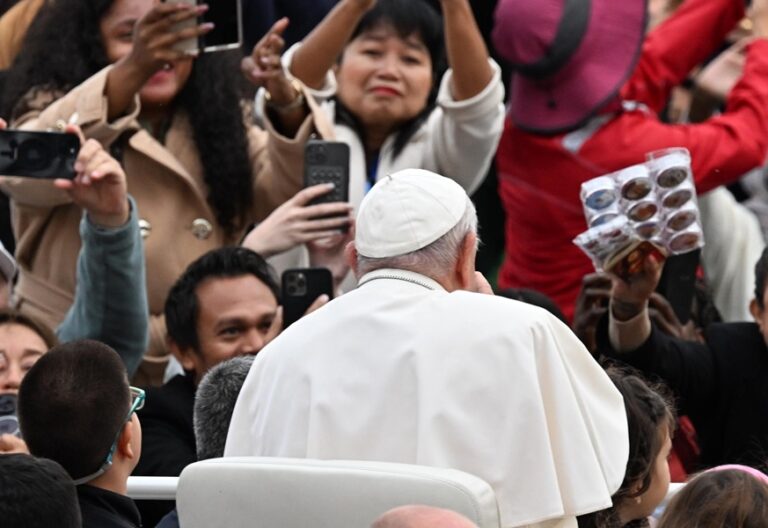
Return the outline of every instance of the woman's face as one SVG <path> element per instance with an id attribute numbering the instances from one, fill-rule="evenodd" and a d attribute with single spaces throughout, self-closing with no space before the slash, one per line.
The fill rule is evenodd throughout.
<path id="1" fill-rule="evenodd" d="M 42 337 L 29 327 L 15 323 L 0 324 L 0 393 L 17 393 L 21 382 L 24 376 L 34 364 L 48 349 Z"/>
<path id="2" fill-rule="evenodd" d="M 339 99 L 367 128 L 372 127 L 391 131 L 418 115 L 425 107 L 433 84 L 431 56 L 420 37 L 414 34 L 404 39 L 390 26 L 382 25 L 363 33 L 348 44 L 344 51 L 336 72 Z"/>
<path id="3" fill-rule="evenodd" d="M 115 0 L 111 7 L 103 16 L 100 22 L 100 30 L 106 54 L 110 63 L 114 63 L 126 56 L 131 52 L 133 45 L 133 31 L 137 21 L 152 8 L 157 0 Z M 192 67 L 192 59 L 172 63 L 168 63 L 165 67 L 154 74 L 145 84 L 139 93 L 142 104 L 146 107 L 157 107 L 170 104 L 178 93 L 182 90 L 190 75 Z"/>

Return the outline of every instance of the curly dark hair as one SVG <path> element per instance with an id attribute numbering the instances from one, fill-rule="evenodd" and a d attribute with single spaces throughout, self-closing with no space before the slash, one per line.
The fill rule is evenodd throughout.
<path id="1" fill-rule="evenodd" d="M 247 214 L 253 202 L 251 164 L 248 151 L 247 133 L 241 105 L 242 87 L 237 74 L 240 54 L 236 50 L 203 55 L 195 61 L 191 76 L 175 100 L 174 111 L 182 111 L 188 116 L 193 132 L 193 139 L 204 170 L 204 180 L 208 187 L 208 203 L 215 212 L 218 222 L 230 235 L 248 223 Z M 109 64 L 101 38 L 99 22 L 115 0 L 57 0 L 44 6 L 30 27 L 20 53 L 7 73 L 6 86 L 0 106 L 0 115 L 17 118 L 30 109 L 27 103 L 31 94 L 48 92 L 59 98 Z"/>

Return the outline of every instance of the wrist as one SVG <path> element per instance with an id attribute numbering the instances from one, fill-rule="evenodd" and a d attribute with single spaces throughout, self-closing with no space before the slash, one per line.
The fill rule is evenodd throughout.
<path id="1" fill-rule="evenodd" d="M 611 312 L 614 318 L 619 321 L 627 321 L 642 313 L 647 308 L 647 301 L 641 301 L 622 299 L 615 297 L 611 299 Z"/>
<path id="2" fill-rule="evenodd" d="M 108 213 L 96 213 L 89 211 L 87 213 L 88 219 L 94 226 L 104 228 L 118 228 L 127 224 L 130 218 L 130 206 L 127 200 L 124 203 L 124 207 L 119 211 Z"/>
<path id="3" fill-rule="evenodd" d="M 284 79 L 284 81 L 276 91 L 274 85 L 265 91 L 265 96 L 266 106 L 270 109 L 281 113 L 291 111 L 300 108 L 304 105 L 305 101 L 302 89 L 300 82 L 294 79 Z"/>

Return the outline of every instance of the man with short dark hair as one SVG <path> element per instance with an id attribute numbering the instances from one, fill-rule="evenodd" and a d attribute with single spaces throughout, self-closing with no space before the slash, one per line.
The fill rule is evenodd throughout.
<path id="1" fill-rule="evenodd" d="M 95 341 L 81 340 L 55 346 L 38 360 L 23 379 L 19 391 L 18 415 L 22 434 L 32 455 L 49 458 L 61 464 L 76 484 L 84 528 L 141 527 L 141 519 L 133 501 L 127 497 L 127 479 L 141 455 L 141 427 L 135 412 L 143 405 L 144 391 L 129 387 L 125 367 L 118 354 L 108 346 Z"/>
<path id="2" fill-rule="evenodd" d="M 208 252 L 191 264 L 173 286 L 166 300 L 165 315 L 169 348 L 186 372 L 176 376 L 161 387 L 148 389 L 146 406 L 140 414 L 144 435 L 144 452 L 134 474 L 149 476 L 178 476 L 184 467 L 197 460 L 193 420 L 193 407 L 198 383 L 210 368 L 225 360 L 242 355 L 254 355 L 282 330 L 282 320 L 278 308 L 279 288 L 266 261 L 258 254 L 243 247 L 225 247 Z M 141 501 L 139 505 L 146 523 L 153 525 L 173 508 L 173 503 L 168 501 Z"/>
<path id="3" fill-rule="evenodd" d="M 44 458 L 37 458 L 24 454 L 0 455 L 0 522 L 3 526 L 31 528 L 81 528 L 81 517 L 75 487 L 70 477 L 58 463 Z"/>

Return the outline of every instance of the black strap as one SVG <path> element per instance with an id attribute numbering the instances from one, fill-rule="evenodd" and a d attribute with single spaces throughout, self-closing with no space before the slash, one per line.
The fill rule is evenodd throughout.
<path id="1" fill-rule="evenodd" d="M 515 71 L 523 76 L 535 79 L 543 79 L 552 75 L 561 69 L 578 49 L 587 29 L 591 10 L 591 0 L 565 0 L 563 11 L 556 34 L 547 53 L 543 57 L 532 63 L 524 64 L 511 64 Z M 626 0 L 614 0 L 618 1 L 628 1 Z"/>

